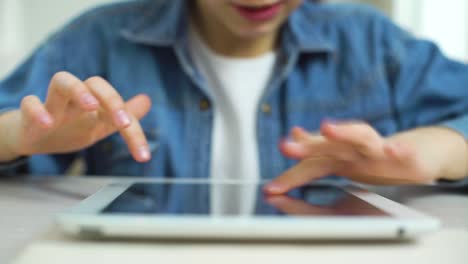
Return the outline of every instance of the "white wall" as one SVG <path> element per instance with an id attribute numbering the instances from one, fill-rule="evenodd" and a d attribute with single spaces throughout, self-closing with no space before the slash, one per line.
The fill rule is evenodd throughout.
<path id="1" fill-rule="evenodd" d="M 24 29 L 20 17 L 24 17 L 21 13 L 22 8 L 19 1 L 11 0 L 0 0 L 0 78 L 5 73 L 7 69 L 11 67 L 14 62 L 17 61 L 20 56 L 20 52 L 23 48 L 24 38 Z"/>
<path id="2" fill-rule="evenodd" d="M 451 57 L 468 62 L 468 1 L 464 0 L 394 0 L 393 11 L 393 15 L 396 21 L 405 27 L 414 32 L 421 37 L 434 40 L 439 44 L 445 53 Z"/>
<path id="3" fill-rule="evenodd" d="M 468 1 L 464 0 L 329 0 L 333 2 L 357 2 L 375 5 L 394 19 L 400 25 L 422 38 L 428 39 L 436 42 L 449 57 L 468 62 Z"/>
<path id="4" fill-rule="evenodd" d="M 48 35 L 62 26 L 73 17 L 79 14 L 85 10 L 101 3 L 116 2 L 116 0 L 0 0 L 0 79 L 10 71 L 39 45 Z"/>

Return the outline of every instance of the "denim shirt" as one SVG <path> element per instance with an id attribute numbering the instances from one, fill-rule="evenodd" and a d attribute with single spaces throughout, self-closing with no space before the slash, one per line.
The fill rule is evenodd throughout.
<path id="1" fill-rule="evenodd" d="M 368 122 L 384 136 L 389 136 L 397 132 L 428 125 L 444 125 L 456 130 L 468 138 L 468 116 L 462 116 L 468 111 L 468 67 L 463 64 L 447 59 L 433 43 L 416 39 L 371 8 L 358 5 L 315 4 L 311 0 L 306 2 L 291 15 L 281 31 L 277 60 L 272 77 L 258 105 L 257 118 L 257 132 L 261 177 L 272 180 L 297 162 L 280 155 L 277 145 L 293 126 L 301 126 L 311 131 L 317 131 L 323 119 L 360 120 Z M 127 99 L 139 93 L 147 93 L 154 103 L 151 111 L 141 122 L 149 142 L 153 157 L 149 163 L 141 164 L 133 160 L 122 137 L 115 134 L 80 152 L 63 155 L 35 155 L 20 163 L 3 165 L 0 174 L 28 173 L 34 175 L 61 175 L 78 156 L 85 160 L 87 175 L 202 178 L 209 176 L 213 120 L 212 98 L 200 73 L 195 67 L 187 48 L 188 6 L 185 0 L 157 1 L 152 0 L 112 4 L 89 11 L 73 21 L 46 41 L 42 46 L 0 85 L 0 109 L 18 108 L 21 98 L 32 93 L 45 100 L 49 81 L 57 71 L 68 71 L 84 80 L 93 76 L 100 76 L 106 79 Z"/>

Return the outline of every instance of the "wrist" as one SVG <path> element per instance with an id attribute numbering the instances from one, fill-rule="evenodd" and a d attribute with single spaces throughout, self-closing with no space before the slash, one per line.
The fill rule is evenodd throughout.
<path id="1" fill-rule="evenodd" d="M 450 180 L 459 180 L 465 177 L 468 173 L 468 146 L 463 135 L 452 129 L 440 126 L 419 128 L 393 135 L 389 140 L 402 142 L 412 148 L 417 158 L 426 172 L 428 178 L 435 181 L 443 179 Z"/>
<path id="2" fill-rule="evenodd" d="M 12 161 L 20 157 L 25 155 L 20 153 L 16 148 L 18 142 L 16 138 L 18 134 L 18 126 L 20 123 L 20 111 L 14 110 L 15 111 L 6 112 L 0 116 L 0 127 L 2 128 L 0 134 L 0 162 L 7 162 Z"/>
<path id="3" fill-rule="evenodd" d="M 445 133 L 447 140 L 447 149 L 445 157 L 446 161 L 437 180 L 446 180 L 455 181 L 460 180 L 468 176 L 468 145 L 464 135 L 456 130 L 446 127 L 436 127 Z"/>

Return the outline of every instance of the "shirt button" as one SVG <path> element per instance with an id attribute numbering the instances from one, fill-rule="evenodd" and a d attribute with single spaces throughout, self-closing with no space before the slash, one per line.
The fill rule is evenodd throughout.
<path id="1" fill-rule="evenodd" d="M 270 105 L 265 103 L 266 104 L 263 104 L 261 108 L 262 112 L 266 114 L 270 114 L 272 111 L 272 109 Z"/>
<path id="2" fill-rule="evenodd" d="M 201 101 L 200 99 L 199 106 L 201 111 L 205 111 L 209 109 L 210 107 L 210 102 L 208 100 L 204 99 L 202 99 Z"/>

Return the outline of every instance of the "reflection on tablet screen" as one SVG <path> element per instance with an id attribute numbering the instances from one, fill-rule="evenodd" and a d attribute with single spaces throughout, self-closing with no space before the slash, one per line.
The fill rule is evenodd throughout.
<path id="1" fill-rule="evenodd" d="M 181 215 L 221 215 L 228 216 L 245 215 L 244 208 L 248 208 L 249 214 L 260 216 L 278 215 L 285 216 L 289 215 L 304 216 L 390 216 L 383 211 L 338 187 L 323 185 L 314 185 L 302 187 L 294 190 L 285 195 L 277 196 L 267 196 L 262 192 L 261 185 L 241 184 L 167 184 L 134 184 L 101 211 L 105 214 L 117 213 L 122 214 L 147 214 L 176 216 Z M 251 206 L 243 206 L 247 201 Z M 243 198 L 252 197 L 250 201 Z"/>

